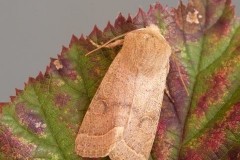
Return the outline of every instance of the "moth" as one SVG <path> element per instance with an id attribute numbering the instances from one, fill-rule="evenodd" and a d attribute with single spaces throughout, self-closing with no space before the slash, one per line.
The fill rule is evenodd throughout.
<path id="1" fill-rule="evenodd" d="M 159 119 L 166 81 L 169 70 L 169 61 L 171 53 L 171 47 L 162 35 L 158 27 L 153 24 L 145 28 L 135 30 L 130 32 L 125 35 L 122 48 L 110 66 L 94 96 L 85 115 L 75 142 L 75 150 L 77 154 L 83 157 L 95 158 L 108 156 L 113 160 L 124 160 L 128 159 L 135 160 L 148 160 L 156 132 Z"/>

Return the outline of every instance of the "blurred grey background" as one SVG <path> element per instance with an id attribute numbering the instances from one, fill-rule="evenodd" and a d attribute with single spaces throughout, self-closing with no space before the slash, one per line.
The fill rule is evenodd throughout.
<path id="1" fill-rule="evenodd" d="M 68 46 L 72 33 L 79 37 L 81 34 L 88 35 L 96 24 L 100 29 L 104 29 L 109 19 L 113 23 L 119 12 L 126 16 L 130 13 L 133 16 L 135 16 L 140 6 L 145 11 L 149 10 L 149 5 L 155 3 L 157 0 L 132 0 L 130 1 L 124 0 L 119 1 L 107 0 L 43 0 L 39 1 L 35 0 L 0 0 L 0 102 L 9 102 L 9 95 L 15 95 L 15 88 L 23 89 L 24 85 L 29 76 L 35 77 L 40 71 L 44 71 L 49 62 L 49 57 L 55 57 L 61 50 L 62 45 Z M 178 0 L 161 0 L 160 3 L 172 7 L 176 7 L 179 2 Z M 236 7 L 237 14 L 240 15 L 240 0 L 232 0 Z M 182 1 L 187 2 L 187 0 Z"/>

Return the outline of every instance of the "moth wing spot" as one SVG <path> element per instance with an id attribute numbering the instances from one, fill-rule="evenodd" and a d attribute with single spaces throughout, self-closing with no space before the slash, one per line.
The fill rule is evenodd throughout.
<path id="1" fill-rule="evenodd" d="M 146 117 L 141 118 L 139 122 L 139 128 L 144 132 L 148 134 L 152 132 L 151 128 L 152 128 L 153 123 L 154 123 L 152 118 L 148 116 L 144 116 Z"/>
<path id="2" fill-rule="evenodd" d="M 115 105 L 114 108 L 114 117 L 116 117 L 115 122 L 115 126 L 126 126 L 128 121 L 127 121 L 129 117 L 128 117 L 130 112 L 131 106 L 131 104 L 117 104 L 119 105 Z"/>
<path id="3" fill-rule="evenodd" d="M 91 112 L 93 112 L 95 114 L 108 114 L 106 113 L 110 110 L 109 109 L 107 102 L 104 100 L 97 100 L 99 101 L 95 102 L 95 104 L 92 104 L 94 105 L 90 108 Z"/>

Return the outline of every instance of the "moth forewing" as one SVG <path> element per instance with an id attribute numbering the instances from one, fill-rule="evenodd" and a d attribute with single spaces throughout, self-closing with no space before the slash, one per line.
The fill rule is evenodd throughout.
<path id="1" fill-rule="evenodd" d="M 160 32 L 157 26 L 151 24 L 149 27 L 132 31 L 126 34 L 122 48 L 110 66 L 97 91 L 92 101 L 80 127 L 76 140 L 76 151 L 80 156 L 93 158 L 102 157 L 109 155 L 111 159 L 120 159 L 143 160 L 148 159 L 153 143 L 159 118 L 169 65 L 169 58 L 171 54 L 171 48 Z"/>

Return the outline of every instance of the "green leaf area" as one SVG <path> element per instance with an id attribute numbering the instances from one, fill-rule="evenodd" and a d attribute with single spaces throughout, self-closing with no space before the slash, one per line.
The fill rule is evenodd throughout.
<path id="1" fill-rule="evenodd" d="M 181 4 L 175 9 L 168 9 L 163 7 L 158 3 L 150 7 L 148 13 L 140 10 L 136 16 L 125 18 L 120 14 L 113 25 L 109 23 L 102 32 L 96 26 L 86 39 L 83 35 L 79 38 L 73 36 L 68 48 L 63 47 L 61 54 L 56 59 L 52 59 L 44 74 L 40 73 L 37 78 L 30 78 L 23 91 L 16 89 L 16 96 L 12 97 L 10 103 L 0 103 L 0 159 L 7 160 L 15 159 L 20 160 L 30 159 L 39 160 L 73 160 L 84 159 L 75 154 L 74 148 L 76 135 L 87 108 L 109 66 L 121 47 L 116 47 L 112 49 L 102 49 L 87 57 L 84 55 L 95 48 L 90 39 L 96 43 L 101 44 L 119 35 L 135 29 L 144 27 L 152 23 L 160 27 L 162 33 L 171 45 L 173 52 L 170 64 L 170 70 L 167 80 L 167 84 L 172 100 L 168 96 L 164 96 L 163 104 L 157 132 L 151 154 L 152 160 L 233 160 L 240 159 L 240 36 L 239 19 L 235 17 L 234 8 L 229 0 L 192 0 L 187 5 Z"/>

